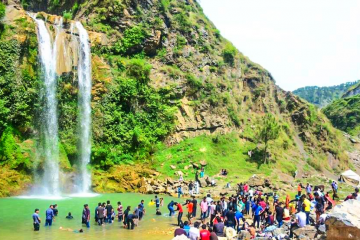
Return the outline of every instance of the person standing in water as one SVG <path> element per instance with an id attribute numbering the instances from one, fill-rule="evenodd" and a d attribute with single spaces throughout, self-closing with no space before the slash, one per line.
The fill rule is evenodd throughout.
<path id="1" fill-rule="evenodd" d="M 110 201 L 108 199 L 106 207 L 107 219 L 106 219 L 108 223 L 112 223 L 112 215 L 114 211 L 114 210 L 111 204 L 110 205 Z"/>
<path id="2" fill-rule="evenodd" d="M 155 198 L 156 209 L 157 211 L 160 207 L 160 201 L 158 197 L 156 195 Z"/>
<path id="3" fill-rule="evenodd" d="M 88 229 L 89 227 L 90 229 L 90 211 L 87 203 L 86 205 L 85 203 L 84 208 L 82 214 L 82 223 L 86 225 Z"/>
<path id="4" fill-rule="evenodd" d="M 118 212 L 118 222 L 121 222 L 123 218 L 123 207 L 121 203 L 121 202 L 116 203 L 118 204 L 117 210 Z"/>
<path id="5" fill-rule="evenodd" d="M 46 210 L 46 219 L 45 226 L 50 226 L 52 225 L 53 217 L 54 219 L 53 205 L 49 205 L 51 206 Z"/>
<path id="6" fill-rule="evenodd" d="M 39 209 L 35 209 L 33 216 L 32 214 L 33 221 L 34 231 L 38 231 L 40 230 L 40 226 L 41 220 L 39 216 Z"/>
<path id="7" fill-rule="evenodd" d="M 53 207 L 54 217 L 57 217 L 58 215 L 58 213 L 57 204 L 54 204 Z"/>
<path id="8" fill-rule="evenodd" d="M 178 226 L 180 226 L 184 223 L 182 222 L 183 210 L 182 205 L 179 203 L 175 203 L 176 207 L 177 205 L 177 210 L 175 211 L 178 211 Z"/>

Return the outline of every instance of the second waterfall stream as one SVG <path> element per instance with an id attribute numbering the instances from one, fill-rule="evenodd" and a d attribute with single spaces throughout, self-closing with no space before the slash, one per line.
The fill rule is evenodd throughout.
<path id="1" fill-rule="evenodd" d="M 59 158 L 59 143 L 58 114 L 57 91 L 59 75 L 65 69 L 59 70 L 59 68 L 66 68 L 65 71 L 75 71 L 74 76 L 77 76 L 78 90 L 78 104 L 77 157 L 78 173 L 75 179 L 73 193 L 89 193 L 91 184 L 91 175 L 87 168 L 91 155 L 91 90 L 92 86 L 91 69 L 91 52 L 89 36 L 86 30 L 80 22 L 75 22 L 70 24 L 71 32 L 69 37 L 69 31 L 66 32 L 63 28 L 64 23 L 61 17 L 57 18 L 52 25 L 45 20 L 37 19 L 34 14 L 32 17 L 37 25 L 37 32 L 39 48 L 39 59 L 41 67 L 43 87 L 40 98 L 41 108 L 41 115 L 39 125 L 39 133 L 38 156 L 44 161 L 43 166 L 44 173 L 37 176 L 40 192 L 39 194 L 57 196 L 61 195 L 62 190 L 60 165 Z"/>

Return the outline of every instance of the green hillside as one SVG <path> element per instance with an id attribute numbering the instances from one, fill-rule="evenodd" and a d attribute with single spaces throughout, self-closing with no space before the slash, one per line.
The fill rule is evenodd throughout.
<path id="1" fill-rule="evenodd" d="M 334 86 L 324 87 L 313 86 L 309 86 L 297 89 L 293 91 L 294 94 L 321 108 L 325 107 L 333 101 L 338 99 L 342 97 L 344 93 L 346 93 L 349 88 L 355 85 L 359 81 L 354 81 L 356 82 L 349 82 L 342 84 Z"/>

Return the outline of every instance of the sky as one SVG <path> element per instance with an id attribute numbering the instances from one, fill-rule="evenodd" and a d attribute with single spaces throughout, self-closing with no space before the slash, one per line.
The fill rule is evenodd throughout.
<path id="1" fill-rule="evenodd" d="M 268 70 L 275 79 L 277 85 L 286 90 L 291 91 L 303 86 L 330 86 L 360 79 L 360 0 L 198 0 L 203 8 L 204 12 L 220 31 L 223 36 L 229 40 L 245 55 Z"/>

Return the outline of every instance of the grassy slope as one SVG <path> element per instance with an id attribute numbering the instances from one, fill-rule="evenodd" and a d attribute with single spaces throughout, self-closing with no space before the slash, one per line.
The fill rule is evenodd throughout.
<path id="1" fill-rule="evenodd" d="M 225 135 L 203 136 L 188 139 L 174 146 L 168 148 L 163 146 L 159 148 L 153 159 L 154 166 L 157 170 L 165 175 L 174 176 L 176 171 L 182 171 L 187 178 L 194 178 L 194 172 L 193 168 L 184 171 L 184 167 L 191 165 L 191 162 L 199 164 L 203 160 L 207 161 L 206 172 L 210 176 L 219 174 L 221 168 L 229 171 L 228 179 L 246 180 L 254 174 L 263 174 L 270 177 L 275 168 L 283 172 L 292 173 L 296 169 L 295 165 L 284 158 L 280 158 L 278 162 L 273 162 L 268 165 L 263 164 L 253 159 L 258 159 L 259 156 L 252 156 L 252 159 L 248 155 L 248 151 L 255 148 L 257 144 L 242 139 L 235 133 Z M 174 171 L 170 166 L 175 165 L 177 167 Z"/>

